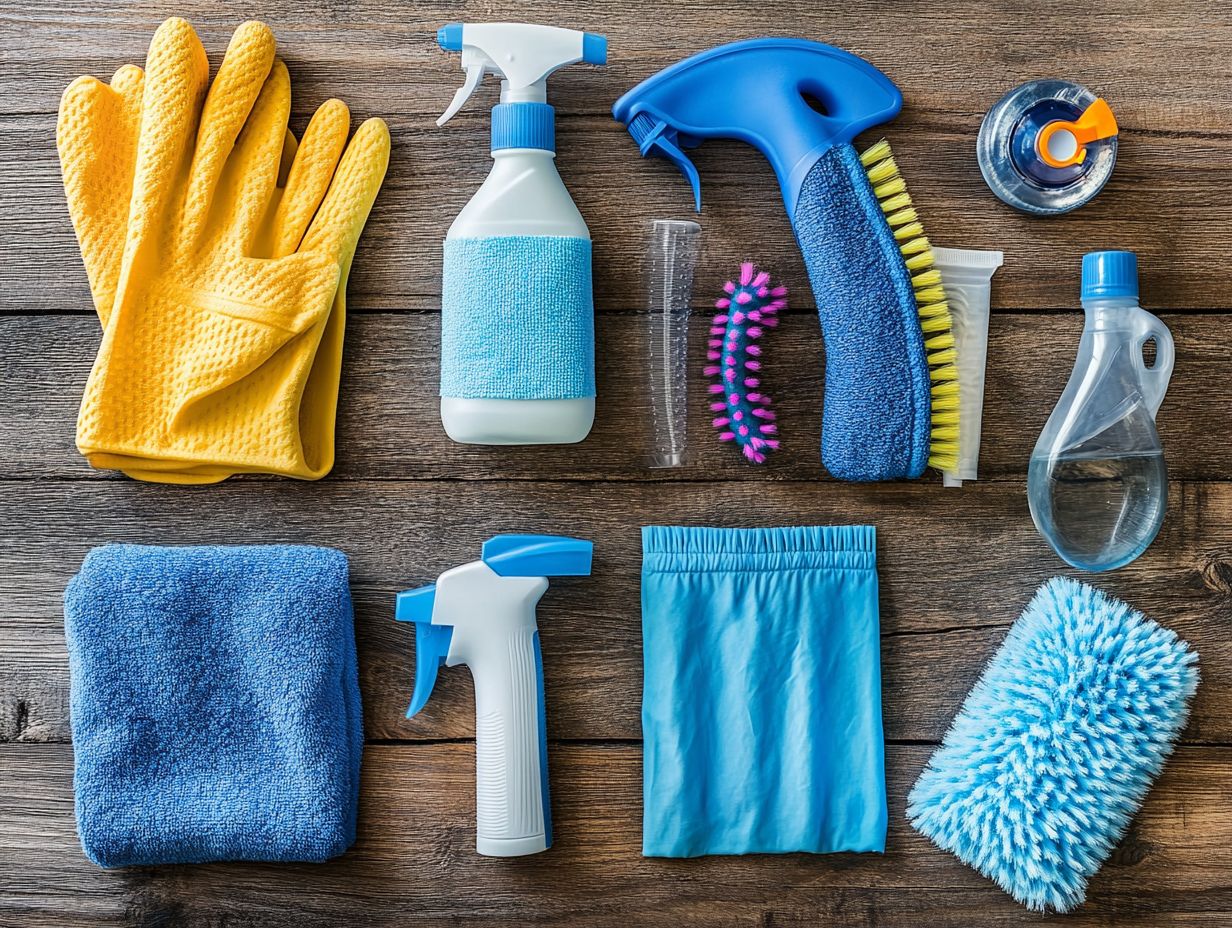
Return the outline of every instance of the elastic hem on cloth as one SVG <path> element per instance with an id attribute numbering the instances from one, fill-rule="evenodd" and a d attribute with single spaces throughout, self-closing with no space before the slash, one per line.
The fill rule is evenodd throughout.
<path id="1" fill-rule="evenodd" d="M 858 526 L 811 526 L 744 529 L 674 526 L 644 526 L 642 530 L 643 552 L 643 572 L 664 573 L 711 571 L 742 571 L 832 568 L 876 570 L 875 528 L 870 525 Z"/>

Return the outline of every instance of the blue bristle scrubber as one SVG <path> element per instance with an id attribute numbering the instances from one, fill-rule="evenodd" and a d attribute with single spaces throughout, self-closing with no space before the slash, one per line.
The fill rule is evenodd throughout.
<path id="1" fill-rule="evenodd" d="M 826 348 L 826 381 L 821 448 L 822 462 L 834 476 L 855 482 L 919 477 L 929 464 L 942 471 L 956 468 L 960 425 L 958 372 L 948 304 L 932 252 L 887 142 L 881 141 L 859 155 L 851 143 L 862 132 L 895 116 L 903 98 L 891 80 L 868 62 L 841 49 L 801 39 L 771 37 L 730 43 L 694 55 L 645 80 L 618 100 L 612 114 L 628 127 L 642 154 L 666 157 L 686 174 L 700 210 L 700 175 L 687 153 L 708 138 L 734 138 L 759 148 L 774 169 L 816 296 Z"/>
<path id="2" fill-rule="evenodd" d="M 821 447 L 823 464 L 833 476 L 854 482 L 921 476 L 930 460 L 949 461 L 957 435 L 956 388 L 934 400 L 933 387 L 954 387 L 956 373 L 948 307 L 928 244 L 887 145 L 883 141 L 861 157 L 851 145 L 839 145 L 822 155 L 803 181 L 793 223 L 814 292 L 825 340 L 825 401 Z"/>
<path id="3" fill-rule="evenodd" d="M 771 285 L 770 275 L 749 262 L 744 262 L 738 279 L 726 282 L 723 288 L 725 295 L 715 302 L 718 312 L 712 322 L 704 375 L 715 379 L 708 391 L 715 398 L 710 407 L 717 415 L 712 421 L 721 441 L 734 442 L 750 463 L 763 464 L 769 452 L 778 449 L 776 416 L 771 407 L 772 401 L 762 385 L 762 349 L 759 341 L 768 329 L 778 325 L 777 313 L 786 308 L 787 287 Z"/>
<path id="4" fill-rule="evenodd" d="M 1186 722 L 1199 677 L 1196 653 L 1177 635 L 1124 604 L 1087 585 L 1058 576 L 1041 587 L 990 662 L 908 797 L 907 816 L 918 831 L 995 882 L 1030 910 L 1066 912 L 1084 902 L 1087 882 L 1112 852 L 1162 768 Z"/>

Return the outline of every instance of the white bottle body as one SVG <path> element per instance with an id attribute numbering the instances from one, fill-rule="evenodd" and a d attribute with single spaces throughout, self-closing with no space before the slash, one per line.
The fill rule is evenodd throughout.
<path id="1" fill-rule="evenodd" d="M 590 239 L 590 232 L 555 167 L 553 152 L 542 149 L 514 148 L 493 151 L 493 167 L 480 189 L 452 223 L 446 239 L 512 236 L 552 236 Z M 441 419 L 449 438 L 461 443 L 495 445 L 574 443 L 586 438 L 594 421 L 595 397 L 564 399 L 506 399 L 441 397 Z"/>

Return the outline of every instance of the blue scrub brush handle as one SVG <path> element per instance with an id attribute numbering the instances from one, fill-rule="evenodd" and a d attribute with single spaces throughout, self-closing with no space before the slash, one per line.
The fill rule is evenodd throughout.
<path id="1" fill-rule="evenodd" d="M 932 444 L 956 441 L 956 422 L 932 422 L 933 396 L 955 386 L 944 331 L 949 326 L 940 285 L 928 272 L 928 247 L 887 147 L 875 146 L 861 158 L 850 144 L 857 134 L 893 117 L 901 110 L 902 96 L 889 78 L 863 59 L 834 47 L 797 39 L 770 38 L 732 43 L 693 56 L 644 81 L 617 101 L 612 113 L 629 128 L 643 155 L 657 154 L 671 159 L 689 178 L 700 206 L 700 183 L 685 150 L 711 138 L 733 138 L 756 146 L 772 164 L 813 285 L 826 343 L 826 385 L 822 461 L 836 478 L 861 481 L 918 477 L 931 459 L 941 466 L 949 459 Z M 930 341 L 926 344 L 921 319 L 928 315 Z M 946 382 L 934 389 L 932 379 Z"/>
<path id="2" fill-rule="evenodd" d="M 654 75 L 621 97 L 612 109 L 616 119 L 626 124 L 644 155 L 653 153 L 670 159 L 689 178 L 700 211 L 700 179 L 685 151 L 710 138 L 734 138 L 754 145 L 769 159 L 778 178 L 789 216 L 794 217 L 800 190 L 811 167 L 829 148 L 851 141 L 859 132 L 893 118 L 901 110 L 902 96 L 894 84 L 872 64 L 843 50 L 817 42 L 786 38 L 766 38 L 729 43 L 688 58 Z"/>

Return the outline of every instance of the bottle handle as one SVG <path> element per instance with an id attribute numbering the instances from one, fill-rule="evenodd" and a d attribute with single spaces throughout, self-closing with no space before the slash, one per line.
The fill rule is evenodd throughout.
<path id="1" fill-rule="evenodd" d="M 1154 419 L 1165 396 L 1173 370 L 1175 357 L 1173 339 L 1169 330 L 1160 319 L 1148 312 L 1139 308 L 1136 324 L 1137 331 L 1133 346 L 1135 362 L 1139 370 L 1139 377 L 1143 395 L 1151 415 Z M 1154 365 L 1147 367 L 1142 356 L 1142 350 L 1145 343 L 1152 340 L 1156 343 L 1156 353 Z"/>

